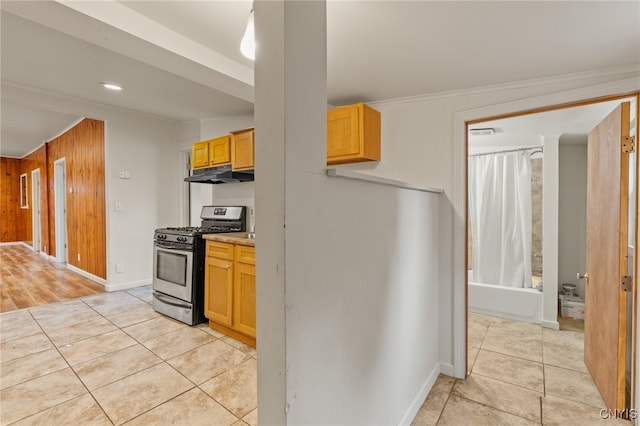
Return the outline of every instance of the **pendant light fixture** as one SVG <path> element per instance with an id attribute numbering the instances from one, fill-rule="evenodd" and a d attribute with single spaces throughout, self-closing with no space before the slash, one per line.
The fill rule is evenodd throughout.
<path id="1" fill-rule="evenodd" d="M 255 43 L 254 20 L 254 8 L 252 3 L 251 9 L 249 13 L 246 29 L 240 45 L 240 49 L 242 54 L 246 57 L 252 60 L 255 60 Z"/>

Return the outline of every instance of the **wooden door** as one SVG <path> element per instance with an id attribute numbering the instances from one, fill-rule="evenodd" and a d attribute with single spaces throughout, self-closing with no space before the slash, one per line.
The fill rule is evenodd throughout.
<path id="1" fill-rule="evenodd" d="M 231 326 L 233 321 L 233 261 L 211 257 L 207 257 L 205 267 L 205 316 L 209 319 L 224 325 Z"/>
<path id="2" fill-rule="evenodd" d="M 629 102 L 623 103 L 590 132 L 588 139 L 587 237 L 587 272 L 585 308 L 585 363 L 608 409 L 625 409 L 625 381 L 627 321 L 627 294 L 621 287 L 623 276 L 627 275 L 628 215 L 628 154 L 623 151 L 622 145 L 629 131 Z"/>

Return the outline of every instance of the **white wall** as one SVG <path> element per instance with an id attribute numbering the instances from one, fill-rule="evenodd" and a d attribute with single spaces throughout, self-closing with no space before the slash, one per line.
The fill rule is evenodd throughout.
<path id="1" fill-rule="evenodd" d="M 153 232 L 155 228 L 178 225 L 179 219 L 179 188 L 178 165 L 175 143 L 177 136 L 177 129 L 174 123 L 151 119 L 129 113 L 111 112 L 105 115 L 105 158 L 107 191 L 108 247 L 109 258 L 108 267 L 108 290 L 113 290 L 151 283 L 152 273 Z M 122 170 L 131 174 L 129 179 L 120 179 L 119 174 Z M 116 202 L 120 202 L 124 209 L 120 212 L 116 212 L 114 206 Z M 115 269 L 117 264 L 121 264 L 124 272 L 118 273 Z"/>
<path id="2" fill-rule="evenodd" d="M 440 282 L 439 349 L 443 372 L 462 377 L 464 373 L 464 353 L 465 253 L 466 247 L 465 232 L 466 180 L 465 121 L 485 118 L 507 113 L 627 92 L 640 89 L 637 69 L 619 69 L 509 84 L 466 91 L 430 95 L 419 97 L 370 103 L 382 113 L 382 159 L 378 164 L 365 166 L 366 173 L 445 189 L 440 206 Z"/>
<path id="3" fill-rule="evenodd" d="M 439 286 L 439 195 L 345 180 L 300 172 L 290 172 L 292 189 L 298 195 L 288 203 L 300 211 L 298 216 L 287 222 L 287 362 L 290 372 L 287 389 L 297 399 L 291 406 L 289 424 L 398 424 L 414 402 L 419 407 L 440 371 L 438 346 Z"/>
<path id="4" fill-rule="evenodd" d="M 560 145 L 559 156 L 559 208 L 558 261 L 558 291 L 562 292 L 562 283 L 571 283 L 576 285 L 576 293 L 584 298 L 584 280 L 577 280 L 576 273 L 586 273 L 586 220 L 587 198 L 587 154 L 586 135 L 584 135 L 584 145 Z"/>

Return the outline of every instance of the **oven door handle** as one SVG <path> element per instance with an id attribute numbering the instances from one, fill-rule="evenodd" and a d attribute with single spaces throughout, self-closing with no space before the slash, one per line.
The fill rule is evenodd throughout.
<path id="1" fill-rule="evenodd" d="M 167 242 L 155 241 L 155 246 L 159 248 L 175 250 L 186 252 L 188 252 L 192 251 L 188 245 L 185 245 L 181 243 L 175 243 Z"/>
<path id="2" fill-rule="evenodd" d="M 173 306 L 185 308 L 191 308 L 191 305 L 185 302 L 186 303 L 179 303 L 177 302 L 173 299 L 167 298 L 167 297 L 157 293 L 154 293 L 153 296 L 154 297 L 162 302 Z"/>

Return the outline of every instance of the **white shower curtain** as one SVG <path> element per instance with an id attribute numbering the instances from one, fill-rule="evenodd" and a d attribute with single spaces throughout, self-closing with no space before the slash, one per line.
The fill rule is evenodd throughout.
<path id="1" fill-rule="evenodd" d="M 474 282 L 513 287 L 531 288 L 531 244 L 532 234 L 531 203 L 531 160 L 529 152 L 513 152 L 479 156 L 469 158 L 469 210 L 473 243 L 473 264 Z"/>

